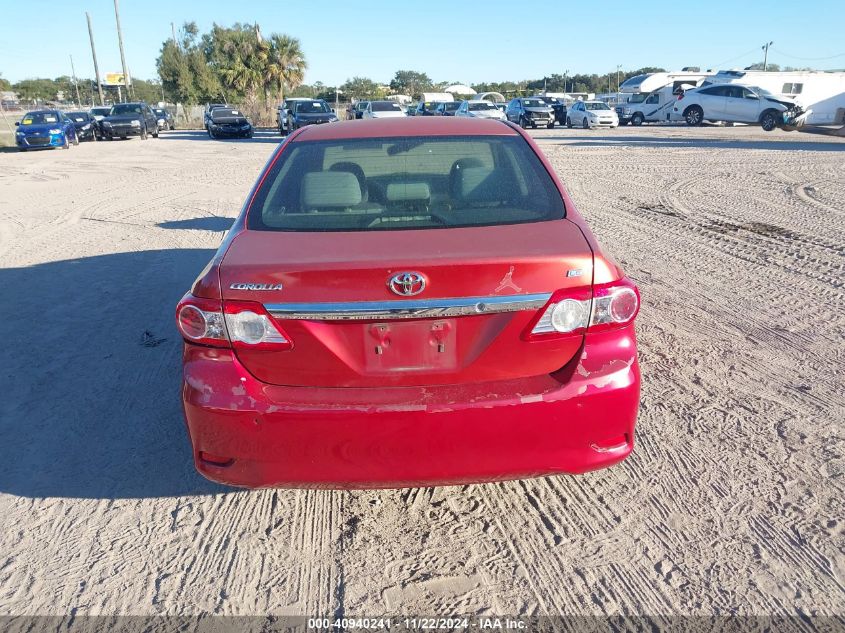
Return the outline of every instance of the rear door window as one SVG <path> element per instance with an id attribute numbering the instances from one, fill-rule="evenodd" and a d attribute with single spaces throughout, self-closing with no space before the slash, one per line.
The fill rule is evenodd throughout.
<path id="1" fill-rule="evenodd" d="M 519 136 L 469 136 L 465 137 L 411 137 L 380 139 L 348 139 L 333 141 L 298 141 L 287 147 L 268 173 L 251 206 L 248 216 L 248 228 L 256 230 L 305 231 L 355 231 L 425 229 L 522 223 L 564 218 L 563 201 L 551 177 L 529 145 Z"/>

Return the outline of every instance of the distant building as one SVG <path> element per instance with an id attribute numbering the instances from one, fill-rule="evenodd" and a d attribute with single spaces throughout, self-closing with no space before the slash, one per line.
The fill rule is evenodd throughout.
<path id="1" fill-rule="evenodd" d="M 466 85 L 460 84 L 455 84 L 445 88 L 444 92 L 453 94 L 462 95 L 477 95 L 476 91 L 470 87 Z"/>

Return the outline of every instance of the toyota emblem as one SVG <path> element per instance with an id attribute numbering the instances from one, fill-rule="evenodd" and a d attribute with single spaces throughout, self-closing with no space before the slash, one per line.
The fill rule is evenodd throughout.
<path id="1" fill-rule="evenodd" d="M 402 296 L 414 296 L 422 293 L 426 286 L 425 278 L 419 272 L 402 272 L 392 276 L 389 280 L 387 285 L 393 293 Z"/>

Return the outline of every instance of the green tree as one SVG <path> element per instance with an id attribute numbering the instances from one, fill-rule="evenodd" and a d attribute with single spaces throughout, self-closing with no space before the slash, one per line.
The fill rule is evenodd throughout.
<path id="1" fill-rule="evenodd" d="M 277 88 L 276 97 L 281 102 L 284 98 L 286 90 L 294 90 L 302 84 L 307 67 L 307 63 L 299 39 L 286 35 L 273 33 L 269 39 L 270 45 L 267 70 L 265 74 L 265 89 L 271 85 Z"/>
<path id="2" fill-rule="evenodd" d="M 26 101 L 38 101 L 55 100 L 59 89 L 53 79 L 39 78 L 32 79 L 25 79 L 13 84 L 13 90 L 18 93 L 20 99 Z"/>
<path id="3" fill-rule="evenodd" d="M 164 42 L 157 63 L 158 73 L 167 95 L 182 103 L 195 104 L 221 98 L 222 91 L 219 77 L 209 65 L 206 53 L 198 36 L 199 32 L 195 22 L 186 22 L 181 29 L 179 43 L 171 39 Z"/>
<path id="4" fill-rule="evenodd" d="M 390 83 L 390 89 L 397 93 L 407 94 L 414 97 L 432 88 L 433 82 L 426 73 L 410 70 L 399 70 L 395 74 Z"/>
<path id="5" fill-rule="evenodd" d="M 339 88 L 348 98 L 367 99 L 374 98 L 380 96 L 381 91 L 379 85 L 369 78 L 355 76 L 349 79 Z"/>
<path id="6" fill-rule="evenodd" d="M 753 64 L 745 68 L 744 70 L 764 70 L 764 62 L 761 61 Z M 765 70 L 769 72 L 778 72 L 781 70 L 778 64 L 769 63 L 765 66 Z"/>
<path id="7" fill-rule="evenodd" d="M 12 89 L 12 84 L 7 80 L 0 75 L 0 90 L 4 91 L 8 91 Z"/>

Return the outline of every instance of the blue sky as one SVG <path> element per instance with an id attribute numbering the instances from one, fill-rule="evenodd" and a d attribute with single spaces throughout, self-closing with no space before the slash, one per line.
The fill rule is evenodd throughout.
<path id="1" fill-rule="evenodd" d="M 819 0 L 800 3 L 777 1 L 633 2 L 598 0 L 550 0 L 546 2 L 433 0 L 274 1 L 210 0 L 187 2 L 176 0 L 121 0 L 120 8 L 129 73 L 140 78 L 156 78 L 155 63 L 162 41 L 171 36 L 170 22 L 196 21 L 203 32 L 213 23 L 258 22 L 264 33 L 285 32 L 300 39 L 310 65 L 305 81 L 335 85 L 356 74 L 387 83 L 397 69 L 420 70 L 435 80 L 474 82 L 536 78 L 566 71 L 604 74 L 615 70 L 618 63 L 629 70 L 644 66 L 722 68 L 741 67 L 762 59 L 761 44 L 774 40 L 768 60 L 781 65 L 808 66 L 824 69 L 845 68 L 845 39 L 842 35 L 842 1 Z M 35 76 L 52 77 L 70 73 L 69 55 L 73 55 L 77 76 L 94 76 L 84 12 L 91 12 L 101 73 L 121 71 L 112 0 L 24 0 L 4 2 L 0 27 L 0 75 L 12 81 Z M 527 15 L 525 7 L 544 7 L 542 15 Z"/>

